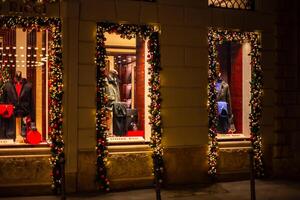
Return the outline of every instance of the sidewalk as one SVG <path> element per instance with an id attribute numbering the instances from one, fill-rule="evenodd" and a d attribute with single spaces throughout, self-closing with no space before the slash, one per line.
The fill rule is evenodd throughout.
<path id="1" fill-rule="evenodd" d="M 229 182 L 219 183 L 209 186 L 196 186 L 184 187 L 169 189 L 164 189 L 161 194 L 162 200 L 225 200 L 250 200 L 250 185 L 249 181 L 241 181 L 237 182 Z M 256 200 L 300 200 L 300 182 L 274 181 L 270 181 L 256 180 Z M 155 193 L 154 189 L 144 189 L 142 190 L 137 190 L 118 192 L 113 192 L 102 195 L 96 194 L 86 195 L 74 194 L 66 197 L 67 199 L 74 200 L 145 200 L 155 200 Z M 61 198 L 54 196 L 36 196 L 32 197 L 10 197 L 0 198 L 0 199 L 13 200 L 58 200 Z"/>

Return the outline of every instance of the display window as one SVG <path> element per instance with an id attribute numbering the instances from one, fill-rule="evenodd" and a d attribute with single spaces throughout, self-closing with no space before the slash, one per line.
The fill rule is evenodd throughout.
<path id="1" fill-rule="evenodd" d="M 116 144 L 115 148 L 119 148 L 122 144 L 131 144 L 134 146 L 141 144 L 149 144 L 153 152 L 152 156 L 154 164 L 156 178 L 161 184 L 163 175 L 163 149 L 161 144 L 162 138 L 161 98 L 160 85 L 160 73 L 161 69 L 160 60 L 159 27 L 152 25 L 119 24 L 108 22 L 97 22 L 96 49 L 96 78 L 97 82 L 96 93 L 96 137 L 97 143 L 96 147 L 97 159 L 97 164 L 96 179 L 100 189 L 107 191 L 109 190 L 109 182 L 106 169 L 108 152 L 113 145 Z M 123 148 L 129 148 L 127 145 Z"/>
<path id="2" fill-rule="evenodd" d="M 261 34 L 258 32 L 246 32 L 222 29 L 214 28 L 209 28 L 208 37 L 208 59 L 209 63 L 208 72 L 208 123 L 209 129 L 208 134 L 210 142 L 209 147 L 208 160 L 209 168 L 208 172 L 213 176 L 217 175 L 218 151 L 218 142 L 226 139 L 235 143 L 237 149 L 240 145 L 239 141 L 249 140 L 253 149 L 254 165 L 255 173 L 259 176 L 263 176 L 264 172 L 262 157 L 262 139 L 260 133 L 262 111 L 263 85 L 263 76 L 261 62 Z"/>
<path id="3" fill-rule="evenodd" d="M 219 135 L 224 137 L 229 136 L 243 136 L 250 137 L 249 116 L 251 111 L 249 105 L 251 94 L 251 88 L 250 84 L 251 78 L 251 65 L 250 63 L 251 59 L 249 55 L 250 51 L 250 43 L 246 42 L 241 43 L 232 41 L 230 42 L 225 42 L 217 46 L 216 70 L 217 76 L 215 82 L 217 109 L 217 123 L 216 130 Z"/>
<path id="4" fill-rule="evenodd" d="M 131 39 L 123 38 L 119 35 L 114 33 L 105 33 L 105 45 L 107 54 L 105 71 L 106 77 L 106 86 L 105 88 L 108 100 L 106 105 L 107 113 L 108 135 L 108 142 L 113 143 L 117 143 L 140 142 L 149 141 L 150 128 L 148 120 L 149 116 L 147 110 L 149 106 L 148 87 L 148 75 L 147 50 L 146 40 L 136 37 Z"/>
<path id="5" fill-rule="evenodd" d="M 51 31 L 47 30 L 43 30 L 18 28 L 0 28 L 0 68 L 1 66 L 0 76 L 0 145 L 11 144 L 39 144 L 46 143 L 48 136 L 48 92 L 48 87 L 49 83 L 48 79 L 49 67 L 48 56 L 49 42 L 51 39 Z"/>

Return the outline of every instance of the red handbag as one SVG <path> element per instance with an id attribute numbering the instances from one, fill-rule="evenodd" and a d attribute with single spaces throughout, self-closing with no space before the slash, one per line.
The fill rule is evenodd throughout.
<path id="1" fill-rule="evenodd" d="M 12 115 L 14 111 L 14 106 L 11 104 L 0 104 L 0 116 L 2 116 L 4 118 L 10 118 Z"/>
<path id="2" fill-rule="evenodd" d="M 26 138 L 27 142 L 31 144 L 39 144 L 41 141 L 42 140 L 41 135 L 37 130 L 29 130 L 27 133 Z"/>
<path id="3" fill-rule="evenodd" d="M 31 121 L 30 117 L 26 117 L 26 128 L 27 126 L 26 135 L 26 141 L 31 144 L 36 145 L 34 144 L 38 144 L 42 141 L 42 137 L 41 134 L 37 129 L 34 122 L 31 122 Z"/>

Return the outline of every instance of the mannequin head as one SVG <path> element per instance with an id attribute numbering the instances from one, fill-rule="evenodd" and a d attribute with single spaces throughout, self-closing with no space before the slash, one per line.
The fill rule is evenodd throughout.
<path id="1" fill-rule="evenodd" d="M 109 72 L 111 72 L 113 76 L 117 77 L 118 75 L 118 71 L 114 69 L 113 69 Z"/>
<path id="2" fill-rule="evenodd" d="M 16 71 L 15 76 L 15 80 L 17 81 L 21 81 L 22 79 L 22 72 L 20 71 Z"/>
<path id="3" fill-rule="evenodd" d="M 119 81 L 118 72 L 117 70 L 113 69 L 109 71 L 108 78 L 109 82 L 116 83 Z"/>
<path id="4" fill-rule="evenodd" d="M 221 67 L 219 62 L 216 62 L 216 71 L 218 79 L 221 79 L 221 75 L 222 75 L 221 71 Z"/>

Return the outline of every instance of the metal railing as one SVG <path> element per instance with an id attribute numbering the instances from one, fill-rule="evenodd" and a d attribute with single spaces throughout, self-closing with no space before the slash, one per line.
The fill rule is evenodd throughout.
<path id="1" fill-rule="evenodd" d="M 256 9 L 255 8 L 255 0 L 208 0 L 208 6 L 212 7 L 216 7 L 232 9 L 252 10 Z"/>

